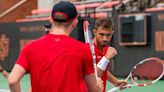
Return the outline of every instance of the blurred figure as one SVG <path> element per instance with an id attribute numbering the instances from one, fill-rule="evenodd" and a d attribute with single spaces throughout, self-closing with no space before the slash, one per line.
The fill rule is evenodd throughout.
<path id="1" fill-rule="evenodd" d="M 8 72 L 6 70 L 5 71 L 1 65 L 0 66 L 0 73 L 1 71 L 2 75 L 4 78 L 8 78 Z"/>
<path id="2" fill-rule="evenodd" d="M 45 24 L 45 34 L 48 34 L 50 29 L 51 29 L 51 25 L 52 27 L 51 23 L 47 23 L 49 24 Z"/>

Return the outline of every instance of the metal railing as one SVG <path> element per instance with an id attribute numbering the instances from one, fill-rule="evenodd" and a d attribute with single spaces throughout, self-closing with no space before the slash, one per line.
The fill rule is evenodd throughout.
<path id="1" fill-rule="evenodd" d="M 0 14 L 0 18 L 4 16 L 15 9 L 19 6 L 26 2 L 28 0 L 22 0 L 16 4 L 2 13 Z"/>

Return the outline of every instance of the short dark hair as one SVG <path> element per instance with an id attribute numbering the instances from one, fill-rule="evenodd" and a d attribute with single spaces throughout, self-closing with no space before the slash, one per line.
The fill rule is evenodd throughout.
<path id="1" fill-rule="evenodd" d="M 98 29 L 98 28 L 105 29 L 112 29 L 113 30 L 114 29 L 113 24 L 111 20 L 111 18 L 98 18 L 100 19 L 96 19 L 95 23 L 95 27 L 93 28 Z"/>

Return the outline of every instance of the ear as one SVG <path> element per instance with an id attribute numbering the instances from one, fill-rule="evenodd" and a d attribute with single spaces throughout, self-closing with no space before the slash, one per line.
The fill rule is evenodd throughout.
<path id="1" fill-rule="evenodd" d="M 49 22 L 52 23 L 53 23 L 53 21 L 52 17 L 49 17 Z"/>
<path id="2" fill-rule="evenodd" d="M 95 29 L 93 29 L 93 32 L 95 36 L 97 30 Z"/>
<path id="3" fill-rule="evenodd" d="M 75 28 L 77 26 L 78 20 L 77 18 L 73 20 L 73 22 L 72 27 Z"/>
<path id="4" fill-rule="evenodd" d="M 49 18 L 49 22 L 53 27 L 54 25 L 54 23 L 52 17 Z"/>

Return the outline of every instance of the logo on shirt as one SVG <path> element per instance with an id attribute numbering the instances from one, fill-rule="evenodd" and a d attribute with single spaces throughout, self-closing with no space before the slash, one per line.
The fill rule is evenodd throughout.
<path id="1" fill-rule="evenodd" d="M 103 57 L 99 56 L 96 58 L 100 59 Z"/>
<path id="2" fill-rule="evenodd" d="M 60 41 L 62 39 L 58 38 L 53 39 L 56 41 Z"/>

